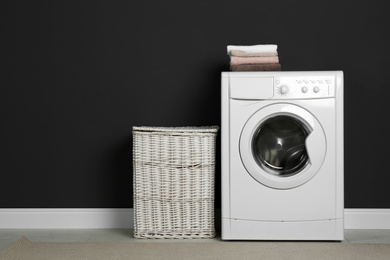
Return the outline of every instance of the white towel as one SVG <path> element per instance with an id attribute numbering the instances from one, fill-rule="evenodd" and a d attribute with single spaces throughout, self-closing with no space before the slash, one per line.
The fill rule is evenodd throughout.
<path id="1" fill-rule="evenodd" d="M 247 46 L 239 45 L 228 45 L 227 48 L 227 52 L 230 56 L 230 51 L 235 50 L 244 51 L 242 52 L 251 53 L 257 53 L 268 52 L 266 53 L 272 52 L 276 52 L 277 50 L 277 45 L 273 44 L 261 44 L 259 45 L 245 45 Z"/>

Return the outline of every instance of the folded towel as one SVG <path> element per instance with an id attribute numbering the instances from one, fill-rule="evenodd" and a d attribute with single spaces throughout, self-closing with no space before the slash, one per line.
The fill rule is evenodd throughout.
<path id="1" fill-rule="evenodd" d="M 231 68 L 230 66 L 231 71 L 281 71 L 281 65 L 278 63 L 270 63 L 268 64 L 249 64 L 231 65 Z"/>
<path id="2" fill-rule="evenodd" d="M 230 56 L 230 52 L 233 50 L 239 50 L 248 53 L 262 53 L 266 52 L 267 53 L 272 52 L 276 52 L 277 50 L 277 45 L 273 44 L 263 44 L 259 45 L 249 45 L 245 46 L 239 45 L 228 45 L 227 48 L 227 52 Z"/>
<path id="3" fill-rule="evenodd" d="M 263 57 L 274 56 L 278 56 L 278 53 L 276 52 L 270 52 L 252 53 L 248 53 L 241 51 L 237 50 L 234 50 L 230 51 L 230 56 L 247 57 Z"/>
<path id="4" fill-rule="evenodd" d="M 247 64 L 251 64 L 270 63 L 279 63 L 279 60 L 277 56 L 265 57 L 240 57 L 232 56 L 230 62 L 231 65 Z"/>

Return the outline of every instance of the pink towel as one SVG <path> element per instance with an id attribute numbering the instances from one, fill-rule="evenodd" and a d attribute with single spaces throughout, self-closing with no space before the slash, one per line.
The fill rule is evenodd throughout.
<path id="1" fill-rule="evenodd" d="M 253 53 L 249 53 L 238 50 L 233 50 L 230 52 L 230 56 L 248 57 L 265 57 L 274 56 L 278 56 L 278 53 L 276 52 L 269 52 Z"/>
<path id="2" fill-rule="evenodd" d="M 273 63 L 279 63 L 279 60 L 277 56 L 265 57 L 242 57 L 232 56 L 230 62 L 231 65 L 248 64 L 254 64 Z"/>

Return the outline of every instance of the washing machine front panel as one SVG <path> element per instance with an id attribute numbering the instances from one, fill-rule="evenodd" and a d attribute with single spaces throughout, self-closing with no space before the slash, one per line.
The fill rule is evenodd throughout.
<path id="1" fill-rule="evenodd" d="M 343 109 L 343 72 L 222 72 L 222 118 L 221 122 L 222 200 L 222 239 L 328 240 L 342 240 L 343 236 Z M 274 139 L 279 140 L 281 147 L 277 147 L 278 141 L 274 142 L 275 148 L 296 147 L 305 142 L 305 149 L 299 149 L 300 155 L 292 164 L 273 161 L 264 154 L 271 153 L 271 147 L 256 148 L 255 142 L 260 144 L 269 139 L 265 131 L 279 126 L 286 125 L 287 132 L 293 133 L 293 140 L 287 138 L 288 134 L 279 133 Z M 297 186 L 286 185 L 285 180 L 298 179 L 310 172 L 317 163 L 323 161 L 320 169 L 310 178 Z M 284 172 L 271 166 L 288 165 Z M 277 149 L 273 152 L 277 158 L 282 156 Z M 264 166 L 266 162 L 271 163 L 270 167 Z M 319 152 L 322 148 L 326 152 Z M 278 109 L 277 105 L 284 106 Z"/>
<path id="2" fill-rule="evenodd" d="M 297 187 L 307 182 L 318 172 L 325 158 L 326 152 L 326 137 L 321 125 L 315 117 L 305 109 L 295 105 L 287 103 L 277 103 L 265 107 L 255 112 L 246 123 L 242 131 L 240 138 L 240 157 L 245 168 L 254 179 L 265 186 L 276 189 L 289 189 Z"/>
<path id="3" fill-rule="evenodd" d="M 257 112 L 280 103 L 269 101 L 252 101 L 230 100 L 230 106 L 231 117 L 229 122 L 230 128 L 229 134 L 231 143 L 229 150 L 229 177 L 227 186 L 229 191 L 229 210 L 225 215 L 233 219 L 253 221 L 286 221 L 321 220 L 334 218 L 335 212 L 334 203 L 336 199 L 335 182 L 335 153 L 333 144 L 335 140 L 334 131 L 334 119 L 331 115 L 335 113 L 333 106 L 334 99 L 290 101 L 284 104 L 310 111 L 311 116 L 317 119 L 326 134 L 326 152 L 325 159 L 320 169 L 311 179 L 299 186 L 292 188 L 275 188 L 265 185 L 254 178 L 248 171 L 241 158 L 240 143 L 242 139 L 242 133 L 250 118 L 254 116 Z M 309 122 L 309 117 L 304 120 L 301 115 L 299 118 L 301 122 Z M 277 177 L 281 181 L 288 178 Z M 315 137 L 310 134 L 306 141 L 310 138 Z M 297 117 L 298 111 L 293 115 Z M 314 141 L 314 149 L 317 147 Z M 307 153 L 311 156 L 309 149 Z M 289 179 L 295 177 L 290 175 Z"/>

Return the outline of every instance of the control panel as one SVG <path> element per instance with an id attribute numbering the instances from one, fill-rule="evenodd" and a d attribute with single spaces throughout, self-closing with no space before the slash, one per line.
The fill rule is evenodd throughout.
<path id="1" fill-rule="evenodd" d="M 278 77 L 274 77 L 274 94 L 273 99 L 306 99 L 334 97 L 335 95 L 335 77 L 329 76 L 325 76 L 291 77 L 287 77 L 282 76 Z"/>

